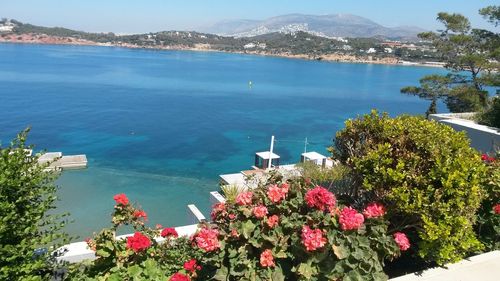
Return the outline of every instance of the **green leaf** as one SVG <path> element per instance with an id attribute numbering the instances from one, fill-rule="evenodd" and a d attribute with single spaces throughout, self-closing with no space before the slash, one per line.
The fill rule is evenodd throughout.
<path id="1" fill-rule="evenodd" d="M 305 263 L 301 263 L 299 266 L 298 270 L 297 270 L 299 274 L 303 276 L 307 279 L 311 279 L 314 274 L 316 270 L 309 265 L 310 264 Z"/>
<path id="2" fill-rule="evenodd" d="M 228 279 L 228 268 L 224 266 L 221 266 L 216 272 L 215 276 L 213 278 L 214 280 L 223 281 L 227 281 Z"/>
<path id="3" fill-rule="evenodd" d="M 343 259 L 348 257 L 349 256 L 349 252 L 346 248 L 342 246 L 332 245 L 332 249 L 334 253 L 338 259 Z"/>
<path id="4" fill-rule="evenodd" d="M 247 239 L 252 236 L 251 235 L 256 226 L 252 221 L 248 220 L 242 224 L 242 233 L 245 238 Z"/>

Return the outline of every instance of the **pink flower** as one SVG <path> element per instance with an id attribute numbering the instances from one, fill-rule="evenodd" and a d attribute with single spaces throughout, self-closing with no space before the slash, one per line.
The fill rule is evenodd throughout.
<path id="1" fill-rule="evenodd" d="M 135 232 L 133 236 L 127 237 L 127 248 L 131 249 L 135 252 L 139 252 L 143 250 L 148 248 L 151 244 L 151 243 L 150 239 L 146 236 L 139 232 Z"/>
<path id="2" fill-rule="evenodd" d="M 169 281 L 190 281 L 190 277 L 181 273 L 177 272 L 179 273 L 176 273 L 170 277 Z"/>
<path id="3" fill-rule="evenodd" d="M 363 212 L 366 218 L 375 218 L 383 216 L 385 213 L 385 208 L 382 204 L 373 202 L 367 205 L 367 206 Z"/>
<path id="4" fill-rule="evenodd" d="M 269 217 L 268 217 L 267 221 L 267 225 L 271 228 L 272 228 L 277 225 L 279 221 L 279 217 L 277 215 L 273 215 Z"/>
<path id="5" fill-rule="evenodd" d="M 329 210 L 334 207 L 336 203 L 336 199 L 333 193 L 330 192 L 326 189 L 322 187 L 318 186 L 315 187 L 315 188 L 308 190 L 305 196 L 305 200 L 308 206 L 312 208 L 316 208 L 323 211 L 325 210 Z"/>
<path id="6" fill-rule="evenodd" d="M 393 236 L 395 241 L 398 245 L 401 251 L 405 251 L 410 248 L 410 242 L 406 235 L 405 234 L 401 232 L 396 232 L 398 233 L 394 233 Z"/>
<path id="7" fill-rule="evenodd" d="M 138 219 L 142 218 L 143 219 L 145 220 L 143 221 L 147 221 L 147 215 L 145 211 L 141 210 L 135 210 L 133 214 L 134 217 Z"/>
<path id="8" fill-rule="evenodd" d="M 261 218 L 265 217 L 268 213 L 268 211 L 266 207 L 262 205 L 260 205 L 255 207 L 254 206 L 253 212 L 256 217 L 260 219 Z"/>
<path id="9" fill-rule="evenodd" d="M 326 244 L 327 240 L 323 235 L 323 234 L 322 230 L 318 229 L 312 230 L 309 226 L 305 225 L 307 226 L 303 226 L 301 236 L 303 245 L 305 246 L 307 251 L 313 251 L 324 246 Z"/>
<path id="10" fill-rule="evenodd" d="M 274 259 L 272 252 L 270 249 L 263 250 L 265 251 L 261 253 L 260 258 L 260 263 L 262 267 L 273 267 L 275 266 Z"/>
<path id="11" fill-rule="evenodd" d="M 236 228 L 235 230 L 234 227 L 231 231 L 230 236 L 234 238 L 238 238 L 239 236 L 239 234 Z"/>
<path id="12" fill-rule="evenodd" d="M 496 204 L 493 208 L 494 213 L 498 215 L 499 213 L 500 215 L 500 204 Z"/>
<path id="13" fill-rule="evenodd" d="M 279 186 L 275 184 L 274 185 L 270 185 L 268 189 L 267 194 L 270 200 L 275 203 L 279 203 L 282 199 L 286 198 L 286 196 L 289 190 L 289 185 L 286 183 L 284 183 Z"/>
<path id="14" fill-rule="evenodd" d="M 363 215 L 359 213 L 354 209 L 350 207 L 344 207 L 341 212 L 339 219 L 339 222 L 341 226 L 342 230 L 352 230 L 357 229 L 363 224 L 364 220 L 364 219 Z"/>
<path id="15" fill-rule="evenodd" d="M 190 261 L 185 262 L 183 266 L 186 271 L 191 272 L 195 272 L 197 270 L 201 270 L 201 266 L 196 263 L 198 262 L 194 259 L 188 260 Z"/>
<path id="16" fill-rule="evenodd" d="M 126 205 L 130 202 L 129 201 L 126 195 L 122 193 L 123 194 L 118 194 L 113 197 L 113 198 L 117 204 L 118 205 Z"/>
<path id="17" fill-rule="evenodd" d="M 252 201 L 253 193 L 251 192 L 241 192 L 243 193 L 239 193 L 236 198 L 236 203 L 239 205 L 248 205 L 252 203 Z"/>
<path id="18" fill-rule="evenodd" d="M 230 220 L 234 220 L 236 217 L 236 215 L 234 214 L 229 214 L 228 216 Z"/>
<path id="19" fill-rule="evenodd" d="M 226 213 L 226 207 L 225 203 L 221 202 L 222 203 L 217 203 L 213 205 L 211 215 L 212 220 L 216 220 L 219 215 L 223 215 L 222 216 Z"/>
<path id="20" fill-rule="evenodd" d="M 173 228 L 166 228 L 161 231 L 161 236 L 165 238 L 170 237 L 177 238 L 178 236 L 178 235 L 177 231 Z"/>
<path id="21" fill-rule="evenodd" d="M 218 235 L 219 235 L 218 231 L 215 229 L 210 229 L 205 227 L 200 230 L 194 237 L 194 241 L 195 241 L 197 246 L 207 252 L 210 252 L 218 249 L 220 246 L 218 239 Z"/>

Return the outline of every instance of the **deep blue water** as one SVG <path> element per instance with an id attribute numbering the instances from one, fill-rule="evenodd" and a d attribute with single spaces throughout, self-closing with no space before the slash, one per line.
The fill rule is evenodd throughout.
<path id="1" fill-rule="evenodd" d="M 114 202 L 112 196 L 117 193 L 126 193 L 132 201 L 140 203 L 149 214 L 151 224 L 181 225 L 186 223 L 186 204 L 194 203 L 205 211 L 209 209 L 208 192 L 218 189 L 218 175 L 248 169 L 253 163 L 253 156 L 256 151 L 267 150 L 272 133 L 278 138 L 275 149 L 285 163 L 297 162 L 303 149 L 305 136 L 312 143 L 307 148 L 325 154 L 335 132 L 343 127 L 344 120 L 368 112 L 373 108 L 395 115 L 403 113 L 422 114 L 430 102 L 399 94 L 400 87 L 415 84 L 422 75 L 445 72 L 432 68 L 320 62 L 268 57 L 218 53 L 139 50 L 99 47 L 0 44 L 0 141 L 5 144 L 25 127 L 31 126 L 30 142 L 36 144 L 38 149 L 61 151 L 65 154 L 86 154 L 89 159 L 89 169 L 65 172 L 58 181 L 60 188 L 59 212 L 69 211 L 76 222 L 67 227 L 68 232 L 85 237 L 107 225 Z M 253 82 L 253 87 L 249 88 L 248 80 Z M 440 103 L 439 111 L 446 110 Z"/>

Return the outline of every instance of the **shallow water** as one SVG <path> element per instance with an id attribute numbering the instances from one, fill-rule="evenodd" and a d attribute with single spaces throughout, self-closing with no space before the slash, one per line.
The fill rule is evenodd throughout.
<path id="1" fill-rule="evenodd" d="M 305 137 L 311 143 L 307 148 L 324 154 L 336 131 L 342 128 L 344 120 L 377 108 L 395 115 L 403 113 L 420 114 L 426 111 L 429 102 L 398 93 L 401 87 L 415 84 L 421 76 L 445 71 L 433 68 L 320 62 L 234 54 L 193 52 L 139 50 L 102 47 L 0 44 L 0 141 L 5 144 L 27 125 L 33 126 L 29 141 L 39 148 L 66 154 L 86 154 L 89 159 L 89 169 L 64 172 L 58 182 L 60 189 L 59 211 L 69 211 L 75 222 L 66 228 L 69 233 L 85 237 L 109 224 L 115 193 L 126 193 L 133 202 L 138 202 L 148 213 L 151 224 L 182 225 L 187 221 L 186 204 L 194 203 L 208 215 L 210 191 L 218 189 L 218 175 L 248 169 L 253 163 L 253 153 L 268 149 L 271 134 L 276 136 L 275 150 L 282 158 L 282 163 L 296 163 L 304 149 Z M 446 111 L 441 103 L 438 110 Z"/>

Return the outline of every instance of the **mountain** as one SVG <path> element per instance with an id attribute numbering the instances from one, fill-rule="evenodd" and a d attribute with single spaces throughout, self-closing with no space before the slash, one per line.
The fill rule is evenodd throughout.
<path id="1" fill-rule="evenodd" d="M 243 37 L 251 37 L 275 32 L 290 33 L 301 31 L 324 37 L 339 37 L 362 38 L 379 37 L 389 39 L 402 39 L 411 40 L 417 38 L 417 34 L 426 30 L 417 27 L 407 26 L 401 26 L 392 28 L 383 26 L 366 18 L 354 15 L 348 14 L 318 15 L 290 14 L 270 18 L 263 20 L 241 20 L 225 21 L 219 22 L 211 26 L 200 28 L 198 31 L 226 36 Z"/>

